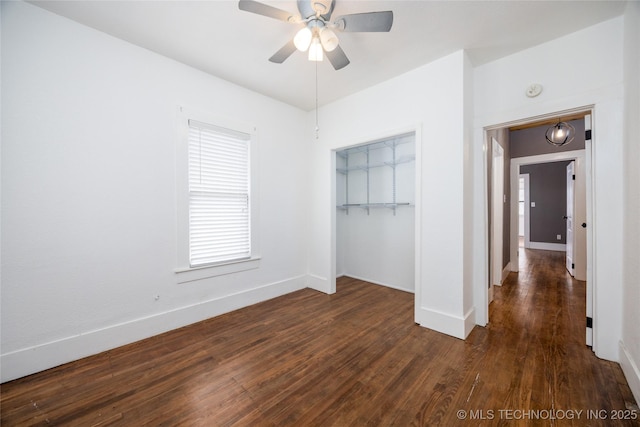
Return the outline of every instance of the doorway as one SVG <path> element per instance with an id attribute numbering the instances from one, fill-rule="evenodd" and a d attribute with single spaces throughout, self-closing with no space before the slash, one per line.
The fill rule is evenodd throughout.
<path id="1" fill-rule="evenodd" d="M 520 165 L 535 163 L 542 163 L 562 161 L 575 161 L 575 175 L 580 177 L 575 184 L 584 194 L 583 212 L 575 214 L 572 223 L 581 225 L 579 231 L 574 228 L 571 236 L 574 262 L 577 271 L 578 267 L 575 257 L 579 256 L 584 264 L 579 267 L 583 274 L 576 275 L 576 279 L 586 281 L 586 301 L 587 325 L 585 343 L 592 346 L 592 330 L 593 290 L 590 264 L 592 260 L 592 230 L 585 228 L 592 216 L 591 207 L 591 188 L 592 184 L 591 161 L 591 109 L 551 114 L 547 117 L 526 120 L 510 125 L 509 129 L 519 126 L 530 128 L 556 123 L 560 117 L 563 121 L 568 116 L 572 120 L 580 119 L 584 121 L 585 136 L 583 149 L 575 150 L 568 149 L 563 151 L 512 158 L 511 162 L 509 177 L 504 177 L 509 186 L 511 196 L 509 218 L 507 228 L 511 230 L 504 238 L 508 241 L 509 261 L 507 265 L 512 272 L 518 272 L 520 240 L 528 241 L 524 234 L 531 229 L 525 224 L 526 212 L 533 204 L 533 200 L 525 200 L 520 195 L 528 185 L 524 185 L 526 177 L 520 175 Z M 497 242 L 493 239 L 489 239 L 490 243 L 489 272 L 494 270 L 494 247 Z M 492 184 L 496 178 L 494 169 L 486 168 L 491 171 L 486 184 Z M 494 127 L 485 129 L 485 134 L 489 143 L 487 132 L 505 128 Z M 486 155 L 485 160 L 490 166 L 493 162 L 493 155 Z M 489 223 L 489 236 L 493 237 L 492 219 Z M 494 200 L 490 199 L 487 206 L 493 206 Z M 491 195 L 493 190 L 488 189 L 486 194 Z M 514 149 L 509 147 L 509 157 Z M 493 272 L 489 279 L 493 282 Z M 565 234 L 566 226 L 561 233 Z M 576 251 L 582 252 L 576 256 Z M 487 304 L 491 301 L 487 297 Z M 576 217 L 581 214 L 581 218 Z"/>
<path id="2" fill-rule="evenodd" d="M 415 132 L 410 132 L 380 139 L 335 151 L 335 201 L 336 247 L 335 254 L 336 278 L 344 276 L 413 293 L 415 289 L 415 163 L 416 154 Z"/>

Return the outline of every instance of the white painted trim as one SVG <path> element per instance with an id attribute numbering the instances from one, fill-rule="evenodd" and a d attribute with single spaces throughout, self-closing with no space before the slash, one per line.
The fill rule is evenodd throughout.
<path id="1" fill-rule="evenodd" d="M 492 192 L 491 197 L 491 205 L 492 209 L 491 222 L 492 231 L 491 246 L 491 255 L 492 259 L 491 278 L 492 285 L 502 285 L 502 279 L 503 245 L 504 239 L 503 220 L 505 200 L 504 169 L 505 163 L 504 152 L 503 148 L 493 136 L 491 139 L 492 151 L 491 188 Z"/>
<path id="2" fill-rule="evenodd" d="M 503 283 L 506 279 L 508 275 L 511 271 L 511 264 L 510 262 L 502 269 L 501 273 L 500 282 L 498 283 L 494 283 L 495 286 L 502 286 Z M 490 288 L 490 292 L 493 292 L 493 289 Z"/>
<path id="3" fill-rule="evenodd" d="M 318 291 L 323 293 L 332 294 L 336 292 L 335 285 L 335 278 L 333 281 L 334 285 L 332 289 L 330 282 L 327 278 L 319 276 L 312 274 L 307 274 L 307 287 Z"/>
<path id="4" fill-rule="evenodd" d="M 501 281 L 500 286 L 505 281 L 511 271 L 511 262 L 510 262 L 502 269 Z"/>
<path id="5" fill-rule="evenodd" d="M 2 368 L 0 381 L 5 382 L 118 347 L 229 312 L 241 308 L 305 288 L 307 280 L 306 274 L 223 297 L 214 299 L 156 314 L 96 330 L 84 332 L 80 334 L 0 355 L 0 364 Z"/>
<path id="6" fill-rule="evenodd" d="M 524 181 L 524 248 L 530 248 L 530 207 L 530 174 L 519 174 L 519 178 L 522 178 Z M 519 271 L 518 265 L 514 271 Z"/>
<path id="7" fill-rule="evenodd" d="M 634 360 L 632 356 L 629 352 L 623 341 L 619 341 L 620 365 L 634 397 L 636 402 L 640 402 L 640 370 L 638 361 Z"/>
<path id="8" fill-rule="evenodd" d="M 337 152 L 334 148 L 333 150 L 329 150 L 329 161 L 330 167 L 329 171 L 330 191 L 330 200 L 331 208 L 329 212 L 330 232 L 329 276 L 331 280 L 310 274 L 310 279 L 317 279 L 328 280 L 325 289 L 311 285 L 312 288 L 333 295 L 336 291 L 337 263 L 337 219 L 335 206 L 337 206 L 337 186 L 336 182 Z"/>
<path id="9" fill-rule="evenodd" d="M 349 273 L 346 273 L 341 276 L 351 278 L 367 282 L 372 284 L 386 287 L 410 293 L 415 293 L 414 290 L 386 283 L 381 282 L 376 280 L 372 280 L 367 278 L 355 275 L 353 275 Z"/>
<path id="10" fill-rule="evenodd" d="M 237 260 L 216 265 L 212 265 L 197 267 L 179 269 L 173 270 L 176 275 L 177 283 L 181 284 L 191 282 L 208 278 L 231 274 L 252 269 L 256 269 L 260 267 L 260 262 L 261 258 L 252 257 L 252 258 L 241 260 Z"/>
<path id="11" fill-rule="evenodd" d="M 414 233 L 416 237 L 414 243 L 415 247 L 414 252 L 414 318 L 414 322 L 418 323 L 422 294 L 422 200 L 422 175 L 423 135 L 422 122 L 416 124 L 415 129 L 415 145 L 414 190 L 415 206 L 414 229 Z"/>
<path id="12" fill-rule="evenodd" d="M 476 262 L 477 267 L 474 271 L 474 280 L 473 291 L 474 303 L 476 307 L 476 325 L 485 326 L 489 320 L 489 304 L 493 299 L 493 291 L 490 280 L 490 268 L 489 261 L 490 257 L 489 236 L 489 225 L 490 219 L 488 213 L 489 199 L 488 194 L 488 149 L 487 132 L 485 128 L 476 128 L 474 140 L 475 144 L 474 149 L 474 166 L 477 166 L 479 162 L 482 167 L 473 167 L 476 171 L 476 181 L 482 181 L 482 196 L 475 199 L 481 201 L 480 205 L 481 209 L 474 215 L 481 218 L 482 227 L 477 226 L 480 221 L 476 220 L 474 224 L 475 233 L 474 240 L 474 253 L 480 253 L 482 257 L 482 262 Z M 480 149 L 479 141 L 483 141 Z M 479 178 L 477 175 L 478 172 L 482 174 Z"/>
<path id="13" fill-rule="evenodd" d="M 517 194 L 519 185 L 519 169 L 521 165 L 545 163 L 567 160 L 583 159 L 586 155 L 586 146 L 585 149 L 539 155 L 516 158 L 511 158 L 511 175 L 510 179 L 511 187 L 511 194 Z M 518 230 L 512 227 L 510 239 L 510 261 L 513 266 L 518 266 Z M 511 211 L 511 224 L 517 223 L 518 219 L 518 198 L 512 196 Z M 542 247 L 535 247 L 535 244 L 541 242 L 530 242 L 530 249 L 543 249 Z M 564 249 L 544 249 L 546 250 L 566 250 L 566 245 Z"/>
<path id="14" fill-rule="evenodd" d="M 475 307 L 472 307 L 465 313 L 464 318 L 464 326 L 463 335 L 465 340 L 474 328 L 476 324 L 475 321 L 476 316 L 475 311 Z"/>
<path id="15" fill-rule="evenodd" d="M 430 329 L 464 340 L 475 326 L 475 308 L 472 308 L 462 317 L 430 309 L 424 307 L 420 307 L 419 312 L 419 318 L 415 320 L 423 327 Z"/>
<path id="16" fill-rule="evenodd" d="M 530 242 L 530 249 L 544 250 L 555 251 L 566 251 L 566 244 L 557 243 L 537 242 Z"/>

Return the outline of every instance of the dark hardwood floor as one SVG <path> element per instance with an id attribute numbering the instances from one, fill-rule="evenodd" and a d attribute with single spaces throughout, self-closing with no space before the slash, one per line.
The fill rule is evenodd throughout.
<path id="1" fill-rule="evenodd" d="M 497 293 L 490 309 L 491 322 L 486 328 L 476 327 L 465 342 L 413 324 L 413 295 L 349 278 L 338 279 L 338 292 L 331 296 L 307 289 L 2 385 L 0 406 L 2 426 L 27 425 L 96 425 L 297 426 L 347 426 L 352 425 L 393 426 L 479 426 L 640 426 L 639 420 L 612 420 L 616 416 L 634 416 L 635 403 L 618 364 L 598 359 L 584 343 L 585 283 L 573 280 L 563 268 L 562 253 L 526 250 L 521 273 L 512 273 Z"/>

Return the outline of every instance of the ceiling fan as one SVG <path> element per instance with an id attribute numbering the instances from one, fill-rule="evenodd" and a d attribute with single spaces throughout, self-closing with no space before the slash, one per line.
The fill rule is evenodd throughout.
<path id="1" fill-rule="evenodd" d="M 389 32 L 393 22 L 393 11 L 388 11 L 357 13 L 340 16 L 332 21 L 331 17 L 335 4 L 335 0 L 297 0 L 299 15 L 292 14 L 281 9 L 253 0 L 240 0 L 238 9 L 291 23 L 304 25 L 293 38 L 272 56 L 269 61 L 276 63 L 282 63 L 297 50 L 309 52 L 309 61 L 321 61 L 324 52 L 336 71 L 351 63 L 340 46 L 335 31 L 342 32 Z"/>

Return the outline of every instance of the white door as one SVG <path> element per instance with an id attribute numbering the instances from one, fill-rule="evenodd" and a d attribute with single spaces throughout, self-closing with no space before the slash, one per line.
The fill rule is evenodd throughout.
<path id="1" fill-rule="evenodd" d="M 580 232 L 578 233 L 579 241 L 583 241 L 585 245 L 583 261 L 584 263 L 584 280 L 586 280 L 586 314 L 587 318 L 586 333 L 586 345 L 593 346 L 593 287 L 592 283 L 593 277 L 593 273 L 591 265 L 593 243 L 593 231 L 586 227 L 590 227 L 592 220 L 592 212 L 586 207 L 591 206 L 592 200 L 592 178 L 591 173 L 592 169 L 591 158 L 592 132 L 591 131 L 591 115 L 584 116 L 585 128 L 585 143 L 586 161 L 582 169 L 586 172 L 581 176 L 584 176 L 584 189 L 585 194 L 584 205 L 584 215 L 580 220 Z"/>
<path id="2" fill-rule="evenodd" d="M 492 266 L 491 285 L 502 285 L 503 258 L 503 225 L 504 195 L 504 151 L 495 138 L 492 138 L 492 232 Z M 490 296 L 493 290 L 491 288 Z"/>
<path id="3" fill-rule="evenodd" d="M 573 277 L 574 275 L 574 227 L 574 199 L 575 177 L 575 161 L 571 161 L 566 168 L 566 187 L 567 185 L 566 197 L 566 268 Z"/>
<path id="4" fill-rule="evenodd" d="M 574 268 L 573 270 L 574 278 L 581 281 L 587 281 L 587 253 L 586 204 L 586 183 L 585 158 L 576 158 L 574 168 L 575 181 L 574 182 L 574 199 L 573 222 L 574 226 L 573 231 L 573 260 Z"/>

